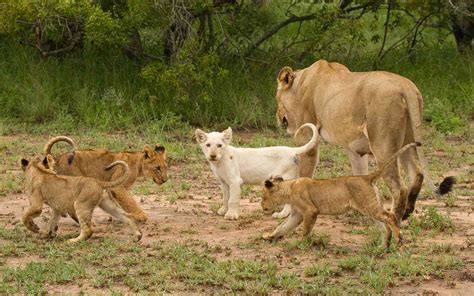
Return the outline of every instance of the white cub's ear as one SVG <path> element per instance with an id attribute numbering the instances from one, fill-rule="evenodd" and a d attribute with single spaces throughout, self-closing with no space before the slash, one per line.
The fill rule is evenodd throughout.
<path id="1" fill-rule="evenodd" d="M 198 143 L 202 143 L 206 141 L 207 139 L 207 134 L 203 131 L 199 129 L 196 129 L 195 132 L 195 136 Z"/>
<path id="2" fill-rule="evenodd" d="M 232 131 L 231 127 L 228 127 L 227 129 L 222 132 L 222 133 L 224 137 L 225 142 L 228 144 L 231 142 L 232 138 Z"/>

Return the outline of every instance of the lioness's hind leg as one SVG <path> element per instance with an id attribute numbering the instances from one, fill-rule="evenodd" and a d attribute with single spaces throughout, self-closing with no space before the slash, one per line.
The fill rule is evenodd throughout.
<path id="1" fill-rule="evenodd" d="M 372 110 L 373 114 L 367 114 L 373 119 L 367 123 L 367 131 L 369 138 L 371 151 L 376 159 L 378 169 L 391 159 L 394 154 L 403 146 L 407 121 L 408 116 L 402 105 L 397 106 L 389 105 L 379 106 L 383 110 Z M 407 190 L 401 177 L 399 170 L 398 160 L 395 160 L 391 166 L 386 169 L 383 177 L 385 182 L 389 186 L 392 197 L 392 211 L 396 215 L 397 223 L 400 223 L 401 219 L 405 212 L 407 197 Z M 375 112 L 388 112 L 386 116 L 380 116 Z"/>
<path id="2" fill-rule="evenodd" d="M 138 222 L 146 222 L 149 216 L 141 209 L 137 203 L 125 188 L 119 187 L 109 191 L 112 196 L 126 212 L 131 214 L 133 218 Z"/>
<path id="3" fill-rule="evenodd" d="M 400 161 L 402 165 L 404 170 L 408 175 L 410 184 L 408 192 L 406 209 L 402 218 L 403 221 L 408 218 L 413 212 L 415 208 L 415 204 L 418 196 L 421 189 L 424 178 L 421 166 L 419 164 L 416 155 L 416 148 L 411 148 L 400 156 Z"/>
<path id="4" fill-rule="evenodd" d="M 103 198 L 99 204 L 99 207 L 109 214 L 111 215 L 118 220 L 129 225 L 133 232 L 138 242 L 142 238 L 142 234 L 138 228 L 133 220 L 129 218 L 127 213 L 116 204 L 113 200 L 108 197 L 105 198 Z"/>

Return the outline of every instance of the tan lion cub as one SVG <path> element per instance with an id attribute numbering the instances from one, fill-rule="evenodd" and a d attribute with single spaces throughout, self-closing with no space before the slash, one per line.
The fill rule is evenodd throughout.
<path id="1" fill-rule="evenodd" d="M 113 181 L 108 182 L 89 177 L 75 176 L 62 176 L 58 175 L 50 168 L 54 167 L 54 159 L 50 154 L 42 161 L 29 161 L 25 159 L 21 159 L 21 165 L 26 177 L 26 190 L 29 198 L 30 206 L 23 215 L 22 220 L 23 224 L 32 232 L 39 233 L 39 228 L 32 220 L 41 214 L 44 202 L 53 209 L 52 216 L 48 223 L 46 232 L 42 236 L 47 237 L 56 235 L 58 221 L 63 214 L 68 214 L 73 217 L 77 217 L 81 228 L 80 236 L 67 241 L 73 243 L 82 240 L 87 240 L 92 234 L 91 219 L 94 210 L 97 206 L 120 221 L 128 224 L 131 228 L 137 240 L 140 240 L 142 235 L 135 224 L 113 199 L 107 195 L 103 196 L 104 189 L 109 189 L 122 185 L 129 177 L 129 166 L 123 161 L 116 161 L 105 167 L 105 170 L 111 170 L 118 165 L 123 167 L 124 173 L 119 177 Z"/>
<path id="2" fill-rule="evenodd" d="M 412 147 L 422 145 L 418 143 L 412 143 L 403 147 L 380 169 L 368 175 L 350 176 L 324 180 L 315 180 L 308 178 L 301 178 L 284 181 L 280 178 L 276 180 L 266 180 L 264 186 L 264 194 L 261 204 L 264 212 L 270 212 L 277 206 L 283 204 L 291 204 L 292 211 L 291 216 L 272 233 L 263 237 L 267 239 L 279 238 L 291 231 L 303 222 L 303 236 L 310 234 L 319 214 L 328 215 L 338 215 L 354 209 L 384 224 L 386 229 L 386 233 L 383 239 L 383 244 L 388 248 L 393 231 L 396 243 L 400 245 L 400 233 L 396 218 L 394 214 L 384 209 L 375 187 L 374 182 L 383 175 L 384 171 L 405 151 Z"/>
<path id="3" fill-rule="evenodd" d="M 153 148 L 148 145 L 144 145 L 143 151 L 127 151 L 113 152 L 103 149 L 89 149 L 77 150 L 77 146 L 71 138 L 63 136 L 58 136 L 48 141 L 45 145 L 43 155 L 45 157 L 50 154 L 53 146 L 59 142 L 67 142 L 71 147 L 71 151 L 55 157 L 55 166 L 51 167 L 60 175 L 79 176 L 91 177 L 105 181 L 109 181 L 116 178 L 122 174 L 121 170 L 106 171 L 102 168 L 115 161 L 123 161 L 127 163 L 130 173 L 128 179 L 119 186 L 117 186 L 107 191 L 119 204 L 126 212 L 130 213 L 137 222 L 144 222 L 149 218 L 132 197 L 130 191 L 133 185 L 138 178 L 152 178 L 155 183 L 159 185 L 167 181 L 167 165 L 165 148 L 161 145 L 157 145 Z"/>

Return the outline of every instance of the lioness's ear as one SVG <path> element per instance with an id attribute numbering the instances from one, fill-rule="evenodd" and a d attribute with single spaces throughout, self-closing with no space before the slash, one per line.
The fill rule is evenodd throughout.
<path id="1" fill-rule="evenodd" d="M 25 159 L 21 159 L 22 170 L 25 171 L 27 166 L 28 166 L 29 162 L 29 161 Z"/>
<path id="2" fill-rule="evenodd" d="M 294 72 L 291 67 L 287 66 L 284 66 L 280 71 L 277 77 L 278 87 L 278 89 L 283 89 L 283 90 L 287 89 L 291 87 L 295 76 Z"/>
<path id="3" fill-rule="evenodd" d="M 222 133 L 224 137 L 224 141 L 228 144 L 231 142 L 232 138 L 232 131 L 231 127 L 228 127 L 227 129 L 222 132 Z"/>
<path id="4" fill-rule="evenodd" d="M 145 144 L 143 149 L 144 153 L 144 155 L 145 159 L 150 158 L 152 154 L 152 150 L 153 151 L 151 147 L 149 145 Z"/>
<path id="5" fill-rule="evenodd" d="M 273 186 L 273 185 L 272 181 L 268 180 L 266 180 L 265 183 L 265 187 L 268 188 L 274 187 Z"/>
<path id="6" fill-rule="evenodd" d="M 165 151 L 165 147 L 161 145 L 156 145 L 155 147 L 155 151 L 159 153 L 164 153 Z"/>
<path id="7" fill-rule="evenodd" d="M 207 134 L 203 131 L 199 129 L 196 129 L 195 132 L 196 141 L 199 143 L 202 143 L 206 141 L 207 139 Z"/>

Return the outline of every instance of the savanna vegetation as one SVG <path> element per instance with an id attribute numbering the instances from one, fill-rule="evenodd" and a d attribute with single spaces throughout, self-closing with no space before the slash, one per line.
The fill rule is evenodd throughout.
<path id="1" fill-rule="evenodd" d="M 182 1 L 131 0 L 31 1 L 24 0 L 0 2 L 0 68 L 2 79 L 0 90 L 3 125 L 18 123 L 29 125 L 57 123 L 65 130 L 92 126 L 107 130 L 160 122 L 169 127 L 177 123 L 242 127 L 274 127 L 274 110 L 275 77 L 281 67 L 287 65 L 297 68 L 305 67 L 319 59 L 342 62 L 355 72 L 380 69 L 398 73 L 413 80 L 423 93 L 425 101 L 425 119 L 445 133 L 467 125 L 473 114 L 473 60 L 471 55 L 473 31 L 473 13 L 468 1 L 344 1 L 194 0 Z"/>
<path id="2" fill-rule="evenodd" d="M 474 113 L 474 63 L 472 48 L 474 7 L 468 0 L 411 1 L 391 0 L 282 1 L 254 0 L 0 0 L 0 294 L 78 293 L 99 294 L 163 293 L 170 294 L 349 294 L 468 293 L 473 290 L 474 251 L 473 210 L 474 149 L 471 130 Z M 242 218 L 238 221 L 227 221 L 216 215 L 221 199 L 218 185 L 192 136 L 193 128 L 220 129 L 232 126 L 236 131 L 232 142 L 240 146 L 294 145 L 293 140 L 276 128 L 275 115 L 276 76 L 281 67 L 288 65 L 295 69 L 308 66 L 319 59 L 341 62 L 354 71 L 386 70 L 405 76 L 417 85 L 424 97 L 424 150 L 427 155 L 431 177 L 437 182 L 447 175 L 455 175 L 458 181 L 455 192 L 440 200 L 432 199 L 430 192 L 423 192 L 414 215 L 401 225 L 404 248 L 385 250 L 379 247 L 380 232 L 373 222 L 358 213 L 318 218 L 312 238 L 302 239 L 298 231 L 281 241 L 269 243 L 261 239 L 262 234 L 272 230 L 281 222 L 264 215 L 260 206 L 260 187 L 242 187 Z M 71 135 L 81 148 L 104 147 L 112 150 L 141 149 L 144 144 L 162 143 L 167 149 L 170 168 L 168 181 L 159 187 L 149 180 L 136 185 L 133 193 L 151 219 L 140 227 L 145 235 L 140 243 L 132 242 L 123 227 L 98 210 L 93 216 L 97 231 L 89 241 L 71 247 L 64 242 L 78 233 L 78 226 L 69 218 L 61 218 L 58 238 L 46 240 L 26 230 L 21 221 L 22 212 L 28 203 L 18 159 L 38 155 L 47 139 L 60 134 Z M 352 174 L 349 162 L 341 148 L 322 143 L 320 162 L 315 177 L 326 178 Z M 379 182 L 386 208 L 390 208 L 388 188 Z M 50 212 L 47 207 L 36 221 L 43 227 Z"/>

